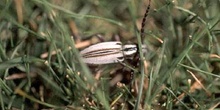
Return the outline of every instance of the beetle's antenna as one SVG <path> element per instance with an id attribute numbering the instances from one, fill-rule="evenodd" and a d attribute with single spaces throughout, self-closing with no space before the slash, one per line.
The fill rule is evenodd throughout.
<path id="1" fill-rule="evenodd" d="M 146 22 L 146 17 L 147 17 L 149 13 L 151 0 L 149 0 L 149 3 L 144 15 L 143 19 L 142 20 L 141 28 L 140 35 L 141 33 L 141 38 L 145 37 L 144 36 L 144 29 Z"/>
<path id="2" fill-rule="evenodd" d="M 141 35 L 142 40 L 144 36 L 144 29 L 146 22 L 146 18 L 148 15 L 150 8 L 150 6 L 151 0 L 149 0 L 149 3 L 144 15 L 143 19 L 142 20 L 141 29 L 140 33 Z M 134 54 L 136 55 L 132 58 L 134 58 L 132 62 L 133 63 L 137 64 L 138 62 L 137 63 L 138 59 L 137 58 L 138 54 Z M 130 81 L 132 81 L 134 77 L 134 72 L 131 72 L 130 77 Z M 131 86 L 133 85 L 130 84 L 130 92 L 131 90 L 132 87 Z M 138 47 L 138 46 L 137 45 L 137 47 Z M 137 68 L 137 65 L 136 66 Z"/>

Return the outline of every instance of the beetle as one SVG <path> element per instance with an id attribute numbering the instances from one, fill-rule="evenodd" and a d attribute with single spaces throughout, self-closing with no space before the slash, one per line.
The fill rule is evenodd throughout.
<path id="1" fill-rule="evenodd" d="M 133 44 L 130 44 L 122 45 L 122 43 L 118 41 L 112 41 L 108 42 L 104 42 L 92 45 L 87 48 L 86 48 L 80 52 L 80 53 L 82 57 L 84 62 L 88 64 L 97 64 L 95 65 L 102 64 L 108 64 L 121 62 L 125 60 L 126 58 L 131 56 L 135 54 L 138 50 L 137 45 Z M 143 51 L 146 51 L 146 46 L 143 45 L 142 48 Z"/>

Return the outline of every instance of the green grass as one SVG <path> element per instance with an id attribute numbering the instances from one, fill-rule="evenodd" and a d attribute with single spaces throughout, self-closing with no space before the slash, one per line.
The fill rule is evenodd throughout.
<path id="1" fill-rule="evenodd" d="M 195 1 L 187 0 L 166 1 L 162 0 L 151 0 L 151 8 L 147 20 L 145 30 L 145 37 L 141 38 L 139 32 L 143 16 L 148 4 L 148 0 L 59 0 L 0 0 L 0 78 L 0 105 L 2 110 L 13 109 L 88 109 L 96 110 L 105 109 L 120 109 L 124 110 L 131 109 L 202 109 L 220 109 L 220 96 L 220 43 L 220 2 L 217 0 L 210 1 L 206 0 Z M 124 65 L 118 64 L 101 65 L 93 67 L 84 64 L 80 58 L 79 51 L 85 47 L 77 46 L 85 41 L 97 42 L 95 34 L 102 34 L 104 41 L 112 41 L 113 36 L 118 35 L 123 43 L 138 43 L 140 47 L 142 41 L 148 48 L 148 52 L 142 56 L 138 67 L 131 66 L 127 60 Z M 129 74 L 134 70 L 134 78 L 131 84 L 131 89 L 129 83 Z M 112 80 L 120 77 L 121 74 L 124 77 L 120 84 Z M 46 57 L 41 56 L 46 53 L 48 53 Z M 95 78 L 101 75 L 98 80 Z"/>

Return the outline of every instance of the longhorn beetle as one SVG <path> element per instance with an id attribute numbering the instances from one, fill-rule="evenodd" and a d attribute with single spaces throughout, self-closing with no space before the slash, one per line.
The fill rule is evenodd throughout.
<path id="1" fill-rule="evenodd" d="M 130 44 L 122 45 L 122 43 L 118 41 L 112 41 L 108 42 L 104 42 L 92 45 L 86 48 L 80 52 L 81 55 L 84 62 L 88 64 L 92 64 L 96 65 L 105 64 L 118 63 L 122 62 L 126 59 L 131 57 L 133 54 L 133 59 L 131 63 L 136 65 L 136 67 L 138 62 L 137 62 L 139 58 L 138 51 L 139 50 L 138 46 L 134 44 Z M 144 29 L 146 22 L 146 18 L 148 15 L 150 7 L 150 4 L 151 0 L 149 0 L 149 3 L 144 15 L 141 26 L 140 34 L 142 39 L 143 39 L 144 35 Z M 146 46 L 144 45 L 142 45 L 142 51 L 146 52 Z M 133 78 L 133 72 L 132 71 L 130 75 L 131 81 Z"/>

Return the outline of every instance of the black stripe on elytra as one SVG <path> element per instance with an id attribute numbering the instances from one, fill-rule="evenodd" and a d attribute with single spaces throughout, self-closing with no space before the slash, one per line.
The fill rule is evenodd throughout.
<path id="1" fill-rule="evenodd" d="M 91 51 L 87 53 L 86 53 L 83 55 L 81 56 L 85 58 L 97 57 L 109 55 L 113 54 L 117 54 L 121 52 L 121 49 L 117 48 L 112 48 L 108 49 L 102 49 Z"/>

